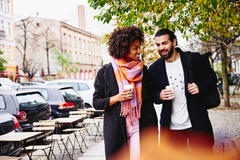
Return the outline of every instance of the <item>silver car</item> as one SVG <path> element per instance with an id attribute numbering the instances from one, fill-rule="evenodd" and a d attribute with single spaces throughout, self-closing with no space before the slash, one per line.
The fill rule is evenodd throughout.
<path id="1" fill-rule="evenodd" d="M 85 108 L 92 108 L 92 102 L 94 89 L 93 82 L 92 80 L 81 80 L 65 79 L 56 79 L 58 80 L 54 80 L 46 82 L 46 85 L 59 85 L 70 86 L 74 88 L 80 95 L 84 101 L 85 105 Z"/>

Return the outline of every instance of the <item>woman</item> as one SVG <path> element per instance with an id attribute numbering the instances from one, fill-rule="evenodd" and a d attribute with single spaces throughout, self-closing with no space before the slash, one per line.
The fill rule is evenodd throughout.
<path id="1" fill-rule="evenodd" d="M 111 63 L 105 65 L 99 70 L 94 84 L 95 90 L 93 97 L 93 105 L 95 109 L 105 109 L 104 118 L 104 131 L 105 151 L 106 159 L 110 159 L 112 155 L 121 149 L 126 144 L 128 144 L 130 153 L 130 160 L 139 159 L 140 153 L 140 145 L 139 130 L 149 127 L 154 127 L 154 133 L 157 143 L 157 119 L 151 98 L 152 98 L 151 94 L 147 68 L 143 64 L 140 59 L 140 46 L 144 40 L 143 32 L 137 27 L 133 26 L 115 29 L 110 38 L 108 43 L 109 45 L 109 53 L 112 58 Z"/>

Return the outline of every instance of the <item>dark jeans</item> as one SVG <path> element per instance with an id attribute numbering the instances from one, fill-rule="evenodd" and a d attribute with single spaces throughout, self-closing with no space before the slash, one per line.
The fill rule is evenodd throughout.
<path id="1" fill-rule="evenodd" d="M 212 145 L 211 141 L 207 135 L 193 131 L 192 128 L 187 128 L 189 129 L 179 130 L 168 130 L 168 131 L 164 133 L 167 141 L 169 144 L 174 146 L 178 148 L 186 149 L 190 147 L 193 150 L 198 149 L 211 151 L 212 153 Z"/>

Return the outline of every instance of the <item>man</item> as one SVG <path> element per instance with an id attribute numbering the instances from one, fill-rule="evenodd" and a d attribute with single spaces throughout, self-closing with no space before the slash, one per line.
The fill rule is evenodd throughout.
<path id="1" fill-rule="evenodd" d="M 207 93 L 209 86 L 217 82 L 216 75 L 207 67 L 210 67 L 205 59 L 205 62 L 199 53 L 185 52 L 178 48 L 175 48 L 177 41 L 175 34 L 171 31 L 167 29 L 160 29 L 155 35 L 155 41 L 157 46 L 157 50 L 161 57 L 149 67 L 151 80 L 154 87 L 154 101 L 158 104 L 163 104 L 160 121 L 161 131 L 161 143 L 164 138 L 169 143 L 175 146 L 184 148 L 190 145 L 192 149 L 199 149 L 199 147 L 211 150 L 214 142 L 212 126 L 209 119 L 207 111 L 202 104 L 203 95 Z M 189 82 L 188 61 L 187 54 L 191 54 L 192 67 L 194 78 L 194 82 Z"/>

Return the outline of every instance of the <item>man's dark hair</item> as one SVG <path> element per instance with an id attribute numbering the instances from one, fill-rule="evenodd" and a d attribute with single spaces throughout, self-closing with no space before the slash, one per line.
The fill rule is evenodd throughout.
<path id="1" fill-rule="evenodd" d="M 144 40 L 144 35 L 142 31 L 138 27 L 134 26 L 127 26 L 129 27 L 119 28 L 115 29 L 113 33 L 111 35 L 108 42 L 109 48 L 108 48 L 110 56 L 112 56 L 115 58 L 121 58 L 128 54 L 130 47 L 131 43 L 137 40 L 142 44 Z"/>
<path id="2" fill-rule="evenodd" d="M 176 36 L 173 31 L 172 31 L 168 29 L 161 29 L 157 31 L 155 35 L 155 37 L 156 37 L 168 34 L 171 42 L 173 42 L 174 39 L 178 40 L 176 38 Z"/>

